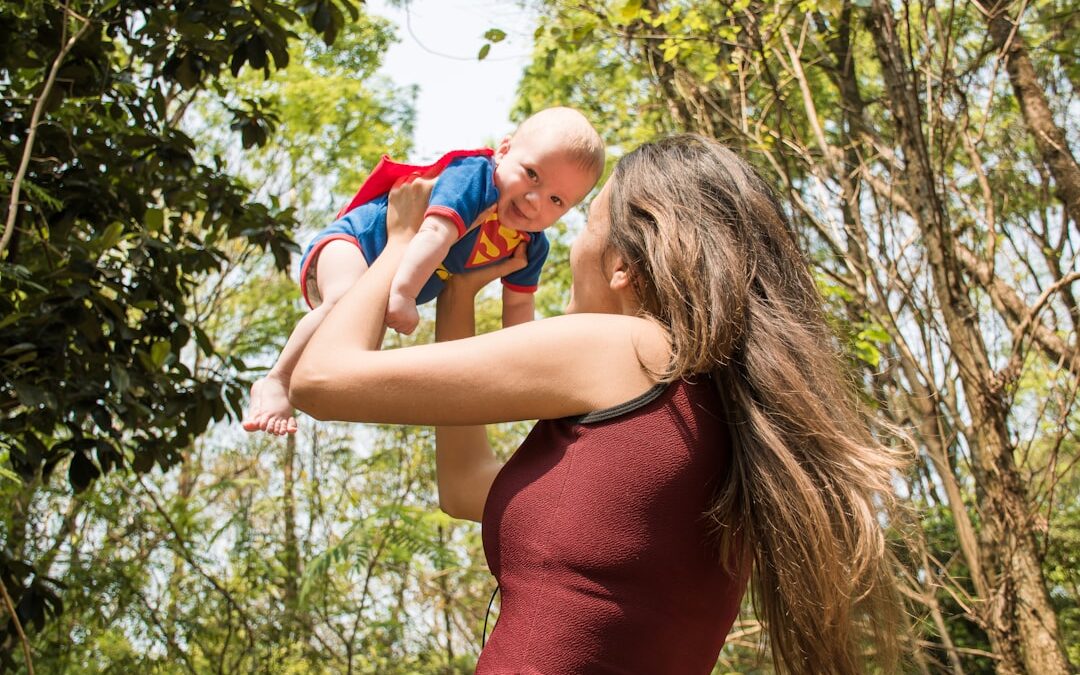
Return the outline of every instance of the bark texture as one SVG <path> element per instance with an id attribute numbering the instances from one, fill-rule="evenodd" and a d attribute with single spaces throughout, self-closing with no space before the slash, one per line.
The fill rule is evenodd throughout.
<path id="1" fill-rule="evenodd" d="M 1058 193 L 1075 225 L 1080 227 L 1080 168 L 1068 145 L 1064 131 L 1055 123 L 1046 95 L 1039 81 L 1019 27 L 1008 15 L 1009 2 L 989 2 L 985 0 L 977 0 L 987 16 L 990 35 L 994 45 L 1004 57 L 1007 72 L 1025 121 L 1042 158 L 1055 181 Z"/>
<path id="2" fill-rule="evenodd" d="M 999 656 L 998 673 L 1066 674 L 1070 672 L 1041 570 L 1029 502 L 1013 456 L 1014 448 L 1008 431 L 1003 378 L 993 371 L 955 246 L 952 229 L 936 187 L 931 156 L 923 131 L 919 98 L 906 63 L 891 6 L 883 0 L 874 0 L 869 13 L 869 27 L 883 74 L 905 161 L 905 192 L 912 207 L 912 214 L 923 236 L 939 310 L 948 335 L 971 417 L 975 443 L 971 447 L 976 480 L 982 491 L 980 551 L 989 594 L 982 601 L 980 614 L 995 651 Z"/>

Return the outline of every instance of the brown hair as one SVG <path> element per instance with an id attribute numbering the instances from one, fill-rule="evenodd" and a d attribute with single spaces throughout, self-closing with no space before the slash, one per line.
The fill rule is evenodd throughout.
<path id="1" fill-rule="evenodd" d="M 903 463 L 903 452 L 884 446 L 873 437 L 842 368 L 835 339 L 828 328 L 814 281 L 788 224 L 769 188 L 748 164 L 713 139 L 682 134 L 642 146 L 620 160 L 611 178 L 609 247 L 626 261 L 644 313 L 662 323 L 670 332 L 673 356 L 663 380 L 710 372 L 723 401 L 732 436 L 730 475 L 721 483 L 707 516 L 715 527 L 723 561 L 751 561 L 754 607 L 767 628 L 775 666 L 784 673 L 862 673 L 868 657 L 890 672 L 895 666 L 902 609 L 891 572 L 877 506 L 891 497 L 890 475 Z"/>

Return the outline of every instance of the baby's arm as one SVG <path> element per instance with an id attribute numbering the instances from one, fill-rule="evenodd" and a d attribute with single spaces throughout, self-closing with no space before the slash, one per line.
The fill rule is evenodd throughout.
<path id="1" fill-rule="evenodd" d="M 459 237 L 459 231 L 453 220 L 437 215 L 428 215 L 423 221 L 419 230 L 409 244 L 392 281 L 386 315 L 386 325 L 402 334 L 411 334 L 417 326 L 419 319 L 416 303 L 416 297 L 432 274 L 447 255 L 451 246 Z"/>
<path id="2" fill-rule="evenodd" d="M 535 317 L 535 293 L 543 265 L 548 255 L 549 245 L 547 238 L 541 233 L 534 233 L 526 244 L 519 244 L 514 252 L 514 256 L 525 262 L 524 267 L 503 277 L 502 304 L 502 322 L 504 328 L 533 321 Z"/>
<path id="3" fill-rule="evenodd" d="M 502 324 L 504 328 L 528 322 L 534 320 L 535 308 L 534 293 L 525 293 L 513 290 L 504 285 L 502 295 Z"/>

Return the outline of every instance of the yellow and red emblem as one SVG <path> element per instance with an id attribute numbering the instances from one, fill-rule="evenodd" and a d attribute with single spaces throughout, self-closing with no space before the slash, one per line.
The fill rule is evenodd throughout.
<path id="1" fill-rule="evenodd" d="M 520 232 L 500 225 L 497 213 L 491 213 L 480 225 L 476 243 L 466 263 L 466 268 L 477 267 L 509 256 L 519 244 L 527 241 L 527 236 Z"/>

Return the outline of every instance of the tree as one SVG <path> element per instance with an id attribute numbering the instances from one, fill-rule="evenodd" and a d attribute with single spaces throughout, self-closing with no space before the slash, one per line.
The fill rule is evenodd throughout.
<path id="1" fill-rule="evenodd" d="M 0 46 L 0 118 L 6 223 L 0 243 L 0 452 L 25 485 L 4 525 L 5 552 L 0 562 L 0 576 L 23 625 L 42 626 L 46 615 L 59 612 L 58 582 L 42 575 L 27 557 L 25 508 L 55 467 L 66 461 L 70 485 L 78 492 L 119 465 L 140 472 L 176 464 L 185 448 L 214 421 L 238 409 L 242 394 L 240 384 L 211 370 L 196 378 L 184 358 L 185 349 L 227 366 L 227 359 L 188 314 L 198 279 L 218 270 L 233 242 L 270 253 L 278 267 L 286 266 L 291 250 L 292 210 L 254 200 L 251 189 L 223 171 L 217 158 L 197 158 L 195 141 L 177 126 L 187 106 L 200 97 L 218 93 L 221 74 L 257 68 L 266 74 L 287 64 L 295 27 L 305 23 L 330 43 L 356 8 L 349 0 L 215 4 L 85 1 L 56 3 L 27 0 L 0 4 L 0 25 L 6 38 Z M 230 108 L 231 123 L 247 148 L 264 144 L 274 123 L 258 101 L 248 99 Z M 18 626 L 10 617 L 0 640 L 0 656 L 7 659 L 15 645 Z"/>

